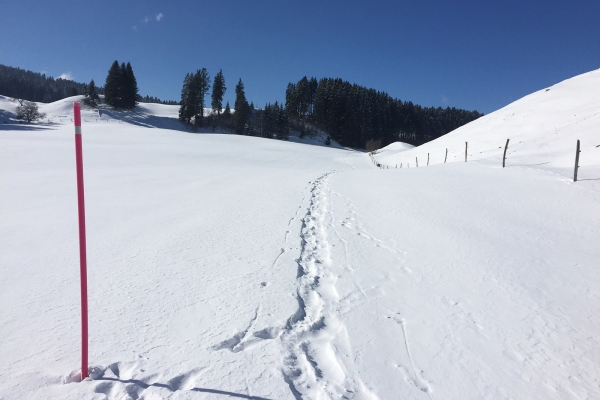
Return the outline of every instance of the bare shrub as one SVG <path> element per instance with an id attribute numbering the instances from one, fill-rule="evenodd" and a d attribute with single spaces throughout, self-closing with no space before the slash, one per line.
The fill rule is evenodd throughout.
<path id="1" fill-rule="evenodd" d="M 27 101 L 20 101 L 21 106 L 20 104 L 17 108 L 16 119 L 25 119 L 29 123 L 36 120 L 45 118 L 47 114 L 38 112 L 38 107 L 35 103 Z"/>

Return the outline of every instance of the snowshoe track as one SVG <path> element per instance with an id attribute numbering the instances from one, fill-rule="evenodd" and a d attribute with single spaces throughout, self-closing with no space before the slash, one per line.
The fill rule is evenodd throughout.
<path id="1" fill-rule="evenodd" d="M 355 373 L 347 368 L 343 359 L 351 359 L 350 355 L 351 351 L 345 327 L 337 315 L 339 297 L 335 284 L 337 277 L 329 270 L 332 263 L 330 245 L 327 235 L 326 217 L 330 214 L 328 181 L 335 171 L 322 175 L 311 184 L 309 205 L 306 214 L 303 218 L 300 235 L 301 241 L 301 251 L 298 259 L 297 290 L 298 309 L 288 320 L 286 328 L 281 337 L 284 348 L 284 355 L 282 373 L 293 395 L 298 399 L 333 399 L 361 397 L 372 397 Z"/>

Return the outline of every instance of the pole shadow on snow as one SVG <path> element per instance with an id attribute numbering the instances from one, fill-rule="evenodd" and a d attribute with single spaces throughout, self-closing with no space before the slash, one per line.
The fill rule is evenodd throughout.
<path id="1" fill-rule="evenodd" d="M 513 166 L 511 167 L 532 166 L 538 166 L 543 165 L 550 164 L 550 162 L 542 162 L 544 163 L 528 164 L 511 164 L 506 166 L 509 167 Z"/>
<path id="2" fill-rule="evenodd" d="M 139 380 L 131 379 L 126 380 L 124 379 L 111 378 L 107 377 L 101 377 L 103 378 L 94 379 L 94 381 L 105 381 L 120 382 L 124 384 L 134 384 L 141 387 L 145 390 L 152 386 L 157 387 L 164 388 L 173 392 L 178 390 L 167 384 L 157 383 L 149 384 Z M 199 392 L 204 393 L 208 393 L 226 396 L 236 398 L 246 399 L 253 400 L 273 400 L 262 397 L 257 396 L 253 396 L 232 392 L 225 391 L 216 389 L 202 388 L 193 387 L 195 388 L 188 389 L 186 390 Z"/>

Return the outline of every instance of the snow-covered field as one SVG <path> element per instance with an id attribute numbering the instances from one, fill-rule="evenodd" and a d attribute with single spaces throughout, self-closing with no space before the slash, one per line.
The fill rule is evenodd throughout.
<path id="1" fill-rule="evenodd" d="M 49 115 L 45 123 L 30 126 L 11 123 L 16 103 L 0 98 L 0 151 L 0 399 L 494 399 L 600 399 L 600 146 L 600 71 L 593 71 L 533 94 L 422 147 L 393 144 L 373 157 L 389 169 L 377 169 L 365 152 L 241 136 L 187 132 L 176 119 L 176 106 L 143 104 L 133 113 L 83 111 L 83 126 L 88 252 L 91 380 L 69 383 L 68 377 L 80 364 L 79 264 L 73 131 L 70 112 L 72 98 L 39 107 Z M 582 142 L 580 182 L 572 182 L 576 138 Z M 500 168 L 505 139 L 511 138 L 506 168 Z M 469 141 L 469 162 L 464 163 L 464 142 Z M 445 148 L 449 149 L 448 163 L 443 163 Z"/>

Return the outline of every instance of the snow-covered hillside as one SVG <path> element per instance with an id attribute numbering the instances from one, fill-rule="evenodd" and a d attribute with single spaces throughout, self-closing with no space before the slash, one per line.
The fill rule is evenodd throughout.
<path id="1" fill-rule="evenodd" d="M 133 113 L 83 111 L 83 130 L 88 248 L 91 378 L 79 383 L 68 378 L 80 363 L 79 265 L 73 132 L 69 99 L 39 107 L 51 121 L 32 125 L 16 124 L 9 118 L 17 104 L 0 97 L 0 108 L 9 123 L 0 124 L 0 326 L 0 398 L 105 399 L 500 399 L 600 399 L 600 149 L 597 142 L 599 71 L 594 71 L 531 95 L 422 147 L 394 144 L 374 156 L 392 169 L 377 169 L 366 152 L 225 134 L 196 134 L 177 128 L 176 110 L 163 105 L 142 105 Z M 582 139 L 580 182 L 570 181 L 576 139 Z M 508 168 L 501 169 L 502 145 L 510 137 Z M 469 142 L 469 163 L 461 162 L 461 156 L 465 140 Z M 446 146 L 450 151 L 448 163 L 442 164 Z M 402 161 L 412 168 L 393 168 Z"/>
<path id="2" fill-rule="evenodd" d="M 150 103 L 139 103 L 133 111 L 116 111 L 103 106 L 98 109 L 93 109 L 83 106 L 81 113 L 83 123 L 92 124 L 103 124 L 107 126 L 117 123 L 126 123 L 151 128 L 156 128 L 182 130 L 188 130 L 178 119 L 179 106 Z M 40 112 L 46 114 L 45 118 L 36 125 L 37 129 L 51 128 L 72 123 L 72 103 L 76 101 L 83 102 L 83 96 L 74 96 L 48 104 L 37 103 Z M 14 119 L 18 104 L 16 100 L 4 96 L 0 96 L 0 117 L 6 126 L 0 126 L 1 130 L 12 129 L 26 129 Z M 210 113 L 210 108 L 205 110 Z"/>
<path id="3" fill-rule="evenodd" d="M 491 166 L 501 166 L 506 139 L 510 139 L 506 165 L 516 167 L 534 167 L 553 171 L 562 175 L 572 177 L 573 173 L 577 140 L 581 140 L 581 154 L 580 159 L 581 177 L 597 178 L 600 166 L 600 82 L 600 69 L 572 78 L 527 96 L 491 114 L 470 123 L 438 139 L 401 154 L 383 154 L 375 159 L 387 167 L 415 167 L 418 159 L 419 167 L 425 166 L 429 153 L 430 165 L 444 163 L 446 149 L 448 149 L 447 162 L 460 161 L 464 162 L 465 142 L 468 142 L 468 161 L 476 160 Z"/>

